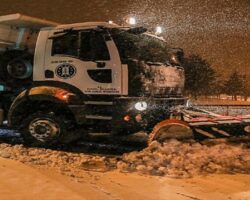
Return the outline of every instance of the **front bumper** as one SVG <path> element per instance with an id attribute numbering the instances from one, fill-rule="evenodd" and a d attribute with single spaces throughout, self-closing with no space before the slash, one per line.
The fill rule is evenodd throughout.
<path id="1" fill-rule="evenodd" d="M 115 134 L 131 134 L 142 130 L 146 131 L 150 131 L 157 123 L 170 117 L 171 111 L 173 107 L 182 105 L 186 105 L 187 99 L 183 97 L 173 98 L 156 98 L 134 97 L 121 97 L 116 99 L 114 107 L 112 126 L 112 132 Z M 138 102 L 146 102 L 147 106 L 147 110 L 140 111 L 135 108 L 135 104 Z"/>

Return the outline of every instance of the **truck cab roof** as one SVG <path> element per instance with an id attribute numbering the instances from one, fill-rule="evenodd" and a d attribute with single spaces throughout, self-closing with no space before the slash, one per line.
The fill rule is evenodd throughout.
<path id="1" fill-rule="evenodd" d="M 114 23 L 102 22 L 84 22 L 82 23 L 77 23 L 69 24 L 59 25 L 54 28 L 57 29 L 69 29 L 74 28 L 78 29 L 83 28 L 88 28 L 90 29 L 98 27 L 113 28 L 125 28 Z"/>

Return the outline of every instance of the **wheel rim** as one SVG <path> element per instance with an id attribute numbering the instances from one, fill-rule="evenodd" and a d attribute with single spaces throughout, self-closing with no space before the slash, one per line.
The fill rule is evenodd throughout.
<path id="1" fill-rule="evenodd" d="M 58 124 L 56 122 L 49 119 L 34 119 L 29 125 L 29 131 L 31 135 L 32 136 L 37 139 L 37 140 L 41 142 L 45 142 L 54 138 L 60 134 L 60 128 Z"/>

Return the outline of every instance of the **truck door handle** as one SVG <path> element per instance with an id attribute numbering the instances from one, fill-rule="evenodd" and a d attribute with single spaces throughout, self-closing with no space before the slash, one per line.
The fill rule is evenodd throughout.
<path id="1" fill-rule="evenodd" d="M 104 62 L 96 62 L 97 64 L 97 68 L 104 68 L 106 65 L 106 63 Z"/>

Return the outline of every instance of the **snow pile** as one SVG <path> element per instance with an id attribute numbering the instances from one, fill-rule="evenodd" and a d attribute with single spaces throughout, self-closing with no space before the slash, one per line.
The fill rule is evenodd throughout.
<path id="1" fill-rule="evenodd" d="M 135 171 L 144 174 L 146 174 L 176 177 L 190 177 L 196 175 L 215 173 L 250 173 L 250 149 L 246 149 L 242 146 L 234 146 L 226 144 L 220 144 L 212 146 L 208 146 L 197 143 L 183 143 L 173 140 L 161 145 L 155 141 L 147 148 L 139 152 L 134 152 L 123 155 L 122 160 L 117 163 L 117 168 L 124 172 L 133 172 Z"/>
<path id="2" fill-rule="evenodd" d="M 83 170 L 89 170 L 103 172 L 116 168 L 116 159 L 109 158 L 102 156 L 89 155 L 82 153 L 77 153 L 67 152 L 41 148 L 28 148 L 21 145 L 0 144 L 0 157 L 16 160 L 23 163 L 39 167 L 48 168 L 52 168 L 61 173 L 69 176 L 77 178 L 81 178 L 83 174 Z"/>
<path id="3" fill-rule="evenodd" d="M 115 157 L 78 153 L 59 151 L 41 148 L 28 148 L 21 145 L 0 144 L 0 157 L 16 160 L 26 164 L 46 168 L 52 168 L 63 174 L 80 179 L 83 177 L 86 170 L 104 172 L 117 169 L 123 172 L 137 172 L 143 174 L 166 176 L 182 178 L 186 178 L 196 175 L 215 173 L 250 173 L 250 150 L 240 145 L 238 146 L 234 146 L 226 144 L 222 144 L 211 146 L 202 145 L 198 143 L 183 143 L 173 140 L 163 145 L 153 141 L 150 146 L 142 151 L 138 151 L 125 154 L 120 157 Z"/>

